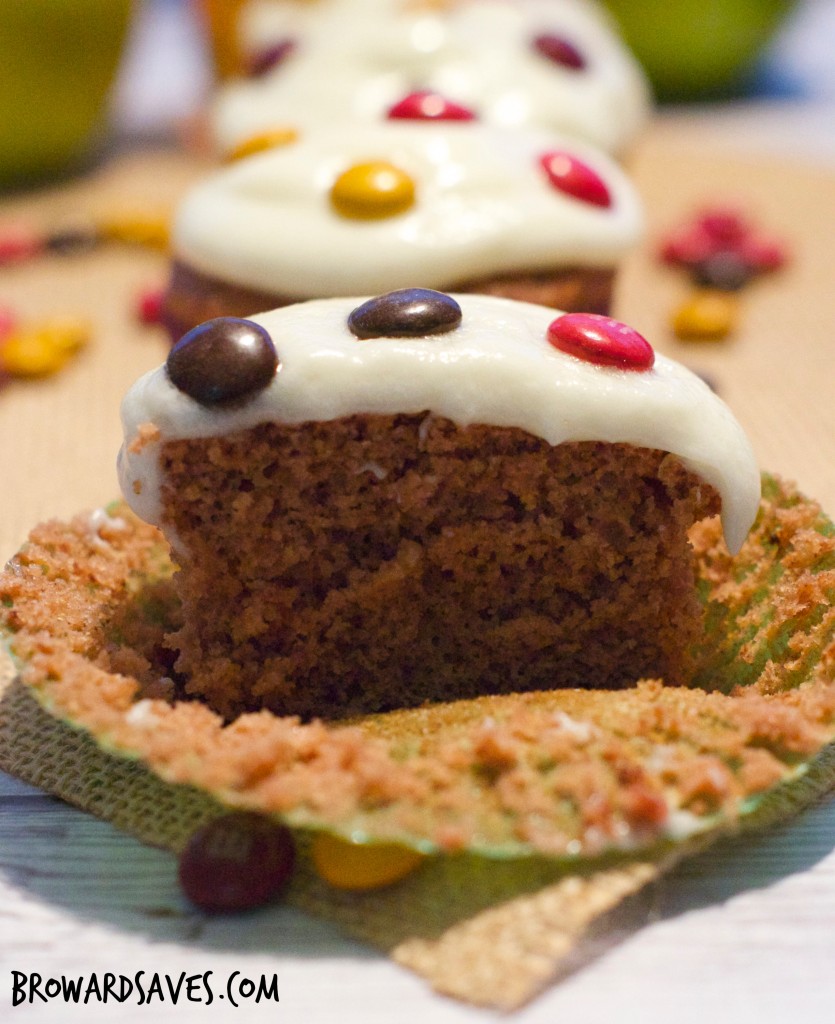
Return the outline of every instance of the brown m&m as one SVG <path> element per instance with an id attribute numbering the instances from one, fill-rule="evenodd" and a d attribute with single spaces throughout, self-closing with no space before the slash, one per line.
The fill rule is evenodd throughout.
<path id="1" fill-rule="evenodd" d="M 171 381 L 180 390 L 203 405 L 220 405 L 232 403 L 250 396 L 264 389 L 272 380 L 278 365 L 278 357 L 270 335 L 264 328 L 250 320 L 231 317 L 221 317 L 202 323 L 183 336 L 172 348 L 166 362 L 166 370 Z"/>
<path id="2" fill-rule="evenodd" d="M 462 311 L 459 305 L 450 295 L 430 289 L 411 288 L 394 291 L 372 298 L 353 310 L 348 319 L 349 330 L 357 337 L 363 339 L 382 337 L 419 337 L 446 333 L 458 327 L 462 318 Z"/>
<path id="3" fill-rule="evenodd" d="M 532 48 L 542 56 L 553 63 L 572 71 L 579 71 L 585 69 L 586 61 L 583 55 L 573 43 L 564 37 L 552 34 L 542 34 L 535 37 L 531 42 Z"/>
<path id="4" fill-rule="evenodd" d="M 178 876 L 182 890 L 193 904 L 203 910 L 215 913 L 244 911 L 263 905 L 277 896 L 291 878 L 295 861 L 295 848 L 292 836 L 287 828 L 261 815 L 250 812 L 233 812 L 215 819 L 194 833 L 180 856 Z"/>

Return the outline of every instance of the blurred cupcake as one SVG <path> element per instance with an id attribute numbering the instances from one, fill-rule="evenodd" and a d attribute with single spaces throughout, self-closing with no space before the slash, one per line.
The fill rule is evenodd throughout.
<path id="1" fill-rule="evenodd" d="M 600 9 L 586 0 L 460 0 L 452 4 L 433 0 L 262 0 L 244 11 L 240 28 L 241 47 L 249 77 L 223 86 L 212 110 L 212 133 L 219 149 L 226 152 L 245 138 L 289 121 L 306 125 L 376 119 L 404 94 L 420 90 L 435 92 L 476 111 L 481 119 L 505 127 L 537 126 L 583 138 L 608 151 L 623 152 L 644 123 L 649 109 L 649 91 L 641 71 Z"/>
<path id="2" fill-rule="evenodd" d="M 608 311 L 616 267 L 640 236 L 642 219 L 639 201 L 626 175 L 610 157 L 584 144 L 543 132 L 506 130 L 463 118 L 467 111 L 454 104 L 455 121 L 400 120 L 337 126 L 297 134 L 286 128 L 282 146 L 244 158 L 204 179 L 186 196 L 176 216 L 172 240 L 174 264 L 163 315 L 175 338 L 198 323 L 219 315 L 244 315 L 314 297 L 372 294 L 412 286 L 498 295 L 570 310 Z M 426 101 L 409 96 L 399 105 L 401 109 Z"/>

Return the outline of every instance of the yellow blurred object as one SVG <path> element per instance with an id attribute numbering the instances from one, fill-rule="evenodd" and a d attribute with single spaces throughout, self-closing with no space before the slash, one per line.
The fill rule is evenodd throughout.
<path id="1" fill-rule="evenodd" d="M 104 238 L 125 243 L 143 245 L 163 250 L 167 249 L 169 241 L 171 216 L 169 210 L 145 210 L 126 206 L 112 208 L 101 212 L 97 218 L 97 229 Z"/>
<path id="2" fill-rule="evenodd" d="M 286 126 L 260 132 L 245 139 L 232 149 L 226 156 L 227 162 L 233 162 L 266 150 L 290 144 L 298 140 L 299 134 L 295 128 Z"/>
<path id="3" fill-rule="evenodd" d="M 331 188 L 331 203 L 336 212 L 346 218 L 362 220 L 382 219 L 402 213 L 413 205 L 415 198 L 415 182 L 403 171 L 386 161 L 375 161 L 351 166 L 338 177 Z"/>
<path id="4" fill-rule="evenodd" d="M 720 340 L 731 334 L 737 325 L 739 302 L 735 295 L 712 289 L 703 289 L 698 291 L 677 309 L 672 318 L 672 328 L 677 337 L 684 340 Z"/>
<path id="5" fill-rule="evenodd" d="M 243 72 L 243 56 L 238 28 L 240 13 L 248 0 L 193 0 L 203 21 L 210 45 L 216 72 L 219 78 L 227 78 Z"/>
<path id="6" fill-rule="evenodd" d="M 378 843 L 363 844 L 350 842 L 326 833 L 320 833 L 314 838 L 311 848 L 311 855 L 315 869 L 321 878 L 330 885 L 336 888 L 355 891 L 370 890 L 390 885 L 406 877 L 418 868 L 424 861 L 424 856 L 409 848 L 398 844 Z"/>
<path id="7" fill-rule="evenodd" d="M 56 316 L 43 321 L 34 333 L 47 345 L 62 353 L 70 355 L 75 354 L 89 343 L 92 333 L 92 328 L 90 322 L 83 318 L 72 316 Z"/>
<path id="8" fill-rule="evenodd" d="M 0 365 L 10 376 L 31 378 L 51 375 L 61 370 L 69 358 L 70 353 L 54 345 L 48 336 L 39 331 L 26 331 L 12 336 L 0 346 Z"/>

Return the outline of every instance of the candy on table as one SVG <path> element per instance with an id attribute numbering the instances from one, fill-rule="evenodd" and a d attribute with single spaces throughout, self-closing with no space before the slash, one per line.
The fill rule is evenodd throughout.
<path id="1" fill-rule="evenodd" d="M 101 241 L 101 237 L 93 224 L 86 224 L 58 228 L 44 237 L 43 248 L 46 253 L 59 256 L 74 256 L 86 253 L 94 249 Z"/>
<path id="2" fill-rule="evenodd" d="M 326 883 L 335 888 L 354 891 L 372 890 L 394 884 L 415 871 L 425 861 L 425 856 L 410 848 L 394 843 L 354 843 L 327 833 L 320 833 L 315 836 L 310 848 L 311 858 L 316 872 Z"/>
<path id="3" fill-rule="evenodd" d="M 676 335 L 683 340 L 714 340 L 726 337 L 735 331 L 738 321 L 738 304 L 733 295 L 761 275 L 781 269 L 787 261 L 787 252 L 783 243 L 762 233 L 741 213 L 734 208 L 717 206 L 705 209 L 693 219 L 673 231 L 663 240 L 659 250 L 659 257 L 665 263 L 686 270 L 697 289 L 672 315 L 671 324 Z"/>
<path id="4" fill-rule="evenodd" d="M 184 894 L 197 908 L 214 913 L 235 912 L 257 908 L 273 900 L 287 884 L 293 872 L 295 861 L 295 847 L 292 835 L 287 828 L 260 814 L 242 811 L 222 815 L 200 828 L 191 836 L 179 859 L 178 878 Z"/>
<path id="5" fill-rule="evenodd" d="M 163 306 L 165 295 L 165 288 L 158 286 L 149 286 L 140 291 L 136 299 L 135 308 L 135 314 L 140 323 L 147 325 L 155 325 L 161 323 Z"/>
<path id="6" fill-rule="evenodd" d="M 10 307 L 0 306 L 0 345 L 10 335 L 17 326 L 18 322 L 18 317 Z"/>
<path id="7" fill-rule="evenodd" d="M 42 251 L 44 243 L 43 237 L 31 226 L 23 222 L 15 222 L 0 225 L 0 266 L 25 262 Z"/>
<path id="8" fill-rule="evenodd" d="M 31 378 L 48 376 L 61 370 L 71 358 L 75 354 L 89 342 L 91 331 L 90 323 L 82 318 L 71 316 L 56 316 L 31 324 L 20 325 L 9 310 L 0 310 L 0 373 L 9 378 Z"/>
<path id="9" fill-rule="evenodd" d="M 116 205 L 101 211 L 97 218 L 97 228 L 102 237 L 108 240 L 140 245 L 163 250 L 168 248 L 170 233 L 170 211 L 166 209 L 126 205 Z"/>
<path id="10" fill-rule="evenodd" d="M 738 323 L 738 302 L 735 296 L 728 292 L 713 288 L 697 289 L 674 313 L 672 319 L 672 327 L 676 336 L 684 340 L 720 340 L 732 334 Z"/>
<path id="11" fill-rule="evenodd" d="M 106 241 L 114 241 L 164 250 L 168 247 L 170 224 L 170 210 L 121 205 L 106 209 L 88 223 L 73 224 L 48 230 L 26 221 L 16 221 L 0 224 L 0 267 L 25 263 L 35 258 L 47 255 L 64 257 L 84 254 Z"/>
<path id="12" fill-rule="evenodd" d="M 741 213 L 727 207 L 712 207 L 704 210 L 689 222 L 676 229 L 662 241 L 659 254 L 664 262 L 698 273 L 704 273 L 704 263 L 715 263 L 722 256 L 726 267 L 734 266 L 738 274 L 744 268 L 750 278 L 762 273 L 777 270 L 785 264 L 788 256 L 784 244 L 777 239 L 764 235 Z M 739 287 L 734 276 L 730 276 L 730 291 Z"/>

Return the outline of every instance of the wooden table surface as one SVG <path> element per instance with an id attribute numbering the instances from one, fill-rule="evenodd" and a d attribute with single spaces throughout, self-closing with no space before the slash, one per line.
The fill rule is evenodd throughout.
<path id="1" fill-rule="evenodd" d="M 686 119 L 657 123 L 638 148 L 630 164 L 649 211 L 648 243 L 628 262 L 620 281 L 615 312 L 647 335 L 657 348 L 710 375 L 750 434 L 762 466 L 792 478 L 835 513 L 835 271 L 835 168 L 742 153 Z M 241 1005 L 235 1020 L 406 1022 L 491 1020 L 491 1016 L 435 996 L 418 980 L 323 924 L 281 906 L 247 917 L 207 920 L 189 910 L 177 892 L 174 859 L 0 773 L 0 1020 L 150 1020 L 187 1022 L 231 1017 L 226 1005 L 184 1002 L 114 1007 L 38 1001 L 11 1008 L 13 971 L 50 977 L 114 973 L 212 973 L 219 985 L 232 974 L 276 976 L 280 1004 Z M 513 1018 L 522 1022 L 569 1020 L 574 1024 L 730 1021 L 762 1024 L 793 1019 L 813 1024 L 835 1020 L 835 802 L 830 798 L 776 832 L 725 844 L 683 866 L 645 895 L 620 941 Z M 110 245 L 88 255 L 0 270 L 0 300 L 31 320 L 49 313 L 84 313 L 95 323 L 93 345 L 60 375 L 41 382 L 15 383 L 0 393 L 0 559 L 11 555 L 35 521 L 98 506 L 116 495 L 115 455 L 120 441 L 118 402 L 135 376 L 163 360 L 166 347 L 158 330 L 137 325 L 130 313 L 138 290 L 164 279 L 165 257 L 150 251 Z M 745 290 L 740 330 L 731 341 L 685 345 L 670 337 L 668 315 L 688 289 L 684 278 L 656 263 L 652 249 L 660 233 L 712 200 L 742 204 L 765 229 L 789 240 L 794 257 L 790 268 Z M 17 214 L 49 226 L 95 213 L 112 204 L 171 203 L 204 168 L 180 153 L 148 151 L 124 155 L 77 181 L 0 202 L 0 222 Z"/>

